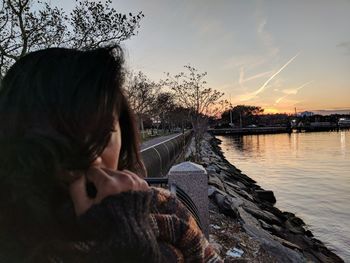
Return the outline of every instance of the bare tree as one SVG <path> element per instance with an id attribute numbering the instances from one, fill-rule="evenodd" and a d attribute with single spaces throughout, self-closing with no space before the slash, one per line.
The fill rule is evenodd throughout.
<path id="1" fill-rule="evenodd" d="M 2 2 L 0 14 L 0 61 L 1 77 L 5 74 L 10 65 L 28 52 L 32 50 L 38 49 L 55 45 L 60 45 L 63 39 L 64 33 L 67 29 L 67 26 L 65 22 L 67 18 L 62 10 L 57 7 L 53 8 L 47 3 L 43 4 L 40 11 L 31 11 L 31 0 L 19 0 L 15 1 L 11 0 L 3 0 Z"/>
<path id="2" fill-rule="evenodd" d="M 164 131 L 165 129 L 166 124 L 168 124 L 168 128 L 170 129 L 170 123 L 171 123 L 170 119 L 170 115 L 171 113 L 176 107 L 173 94 L 172 94 L 168 92 L 160 92 L 157 96 L 155 102 L 153 106 L 153 115 L 158 117 L 161 121 L 163 129 Z"/>
<path id="3" fill-rule="evenodd" d="M 201 141 L 207 126 L 207 116 L 213 113 L 214 107 L 218 104 L 220 99 L 224 94 L 214 89 L 206 87 L 207 82 L 205 80 L 207 72 L 200 73 L 197 69 L 191 66 L 185 66 L 187 73 L 182 72 L 176 75 L 172 76 L 167 72 L 167 80 L 162 81 L 162 85 L 169 87 L 173 91 L 179 105 L 188 109 L 190 114 L 192 126 L 195 134 L 195 152 L 196 150 L 195 158 L 199 161 L 201 157 L 200 155 Z"/>
<path id="4" fill-rule="evenodd" d="M 143 117 L 146 115 L 152 115 L 154 112 L 154 105 L 156 101 L 159 90 L 159 85 L 152 81 L 143 73 L 140 71 L 136 74 L 130 71 L 127 75 L 125 87 L 125 92 L 131 107 L 135 113 L 138 117 L 140 125 L 140 128 L 142 132 L 144 131 L 143 122 Z"/>
<path id="5" fill-rule="evenodd" d="M 113 1 L 109 0 L 103 3 L 86 0 L 76 0 L 76 5 L 71 13 L 67 15 L 62 8 L 53 7 L 48 3 L 44 3 L 38 0 L 3 0 L 0 4 L 0 81 L 12 64 L 27 53 L 31 51 L 54 46 L 74 47 L 81 49 L 89 49 L 120 42 L 129 38 L 135 34 L 141 20 L 144 15 L 140 12 L 136 15 L 118 13 L 115 9 L 110 7 Z"/>
<path id="6" fill-rule="evenodd" d="M 220 99 L 220 100 L 213 104 L 207 112 L 206 116 L 210 116 L 210 119 L 213 120 L 217 120 L 221 118 L 222 113 L 231 107 L 231 104 L 225 99 Z"/>
<path id="7" fill-rule="evenodd" d="M 189 109 L 185 108 L 181 106 L 177 106 L 171 111 L 170 116 L 174 123 L 178 127 L 182 128 L 182 130 L 189 127 L 191 124 Z"/>
<path id="8" fill-rule="evenodd" d="M 77 4 L 71 13 L 70 18 L 70 24 L 73 29 L 69 36 L 69 44 L 76 48 L 87 49 L 96 48 L 108 44 L 115 43 L 119 43 L 135 35 L 137 28 L 139 28 L 139 22 L 144 16 L 142 11 L 135 15 L 131 13 L 125 14 L 118 13 L 114 8 L 110 7 L 112 0 L 107 0 L 104 4 L 100 2 L 95 2 L 87 0 L 80 1 L 76 0 Z"/>

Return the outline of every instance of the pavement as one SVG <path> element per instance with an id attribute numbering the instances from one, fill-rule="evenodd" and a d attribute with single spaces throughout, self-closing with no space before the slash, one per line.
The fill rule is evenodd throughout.
<path id="1" fill-rule="evenodd" d="M 174 134 L 173 134 L 165 136 L 157 137 L 153 139 L 147 141 L 143 143 L 142 142 L 141 148 L 141 152 L 151 147 L 153 147 L 164 142 L 168 140 L 170 140 L 182 134 L 183 133 L 176 133 Z"/>

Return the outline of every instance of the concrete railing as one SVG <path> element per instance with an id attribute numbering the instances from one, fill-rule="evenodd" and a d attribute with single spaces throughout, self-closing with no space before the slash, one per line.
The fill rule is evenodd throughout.
<path id="1" fill-rule="evenodd" d="M 169 190 L 178 196 L 178 197 L 184 204 L 192 214 L 195 219 L 200 227 L 207 238 L 209 237 L 209 214 L 208 187 L 208 178 L 207 173 L 203 166 L 190 162 L 184 162 L 177 165 L 173 166 L 170 170 L 168 174 L 168 187 L 171 189 Z"/>
<path id="2" fill-rule="evenodd" d="M 185 162 L 172 166 L 180 154 L 184 151 L 192 136 L 192 132 L 190 130 L 188 133 L 182 134 L 160 143 L 146 148 L 141 151 L 142 157 L 147 170 L 148 176 L 145 180 L 151 185 L 156 185 L 166 187 L 177 196 L 193 216 L 195 220 L 207 238 L 209 237 L 208 188 L 208 177 L 205 169 L 200 165 L 190 162 Z"/>
<path id="3" fill-rule="evenodd" d="M 188 131 L 183 134 L 179 134 L 179 135 L 170 139 L 154 145 L 141 150 L 141 154 L 147 171 L 148 177 L 162 177 L 166 175 L 169 170 L 171 166 L 176 160 L 181 153 L 185 150 L 186 146 L 190 140 L 192 135 L 192 131 Z"/>
<path id="4" fill-rule="evenodd" d="M 148 184 L 155 184 L 165 186 L 173 193 L 174 193 L 189 211 L 191 213 L 197 224 L 201 229 L 207 238 L 209 237 L 209 213 L 208 204 L 209 206 L 208 197 L 208 178 L 207 173 L 203 166 L 190 162 L 184 162 L 172 167 L 166 177 L 154 178 L 147 178 Z"/>

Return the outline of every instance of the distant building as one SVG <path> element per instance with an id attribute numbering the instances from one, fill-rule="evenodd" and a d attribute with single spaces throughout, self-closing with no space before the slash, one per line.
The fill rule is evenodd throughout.
<path id="1" fill-rule="evenodd" d="M 350 127 L 350 119 L 344 118 L 340 118 L 338 122 L 339 127 Z"/>
<path id="2" fill-rule="evenodd" d="M 298 113 L 298 116 L 303 117 L 310 117 L 314 115 L 314 113 L 313 112 L 306 111 Z"/>

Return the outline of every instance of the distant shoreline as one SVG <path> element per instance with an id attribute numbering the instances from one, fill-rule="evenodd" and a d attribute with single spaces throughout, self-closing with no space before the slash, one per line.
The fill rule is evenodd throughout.
<path id="1" fill-rule="evenodd" d="M 313 127 L 296 127 L 298 128 L 282 127 L 278 126 L 276 127 L 266 127 L 244 128 L 234 128 L 212 129 L 208 129 L 208 132 L 213 135 L 246 135 L 269 134 L 290 133 L 297 132 L 326 132 L 337 131 L 350 130 L 350 127 L 329 126 Z"/>

